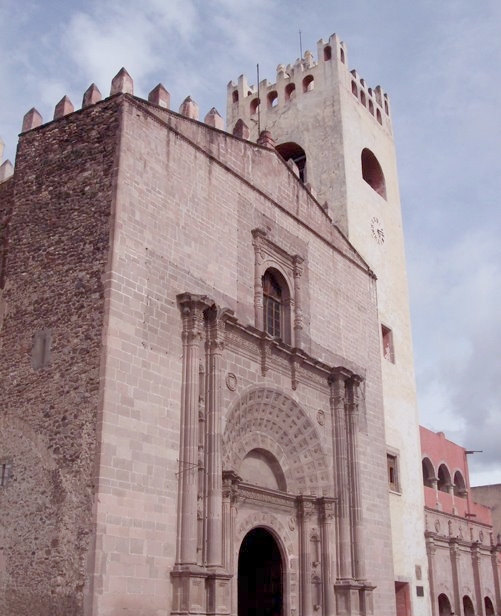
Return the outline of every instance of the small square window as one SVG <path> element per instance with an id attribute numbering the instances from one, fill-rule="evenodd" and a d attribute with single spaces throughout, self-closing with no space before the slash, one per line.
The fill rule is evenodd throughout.
<path id="1" fill-rule="evenodd" d="M 384 358 L 392 363 L 395 363 L 395 359 L 392 330 L 382 324 L 381 328 L 382 336 L 383 354 Z"/>
<path id="2" fill-rule="evenodd" d="M 400 490 L 398 472 L 398 460 L 397 455 L 387 453 L 387 462 L 388 482 L 390 490 L 395 492 L 399 492 Z"/>
<path id="3" fill-rule="evenodd" d="M 31 363 L 33 369 L 38 370 L 46 367 L 50 364 L 51 344 L 51 331 L 47 329 L 36 332 L 33 338 L 33 342 Z"/>

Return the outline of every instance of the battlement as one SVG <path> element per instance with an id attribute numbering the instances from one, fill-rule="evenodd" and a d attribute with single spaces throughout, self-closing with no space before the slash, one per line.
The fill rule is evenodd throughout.
<path id="1" fill-rule="evenodd" d="M 134 85 L 133 80 L 125 68 L 122 68 L 113 79 L 111 83 L 110 96 L 121 94 L 134 94 Z M 158 84 L 148 95 L 148 102 L 164 109 L 170 110 L 170 94 L 162 84 Z M 36 108 L 32 108 L 24 115 L 21 132 L 23 133 L 42 126 L 45 122 Z M 197 103 L 188 95 L 179 108 L 179 114 L 194 120 L 199 120 L 199 108 Z M 93 82 L 83 95 L 82 104 L 82 110 L 103 100 L 102 94 Z M 65 95 L 55 106 L 53 122 L 76 111 L 70 99 Z M 204 123 L 217 129 L 224 130 L 224 120 L 214 107 L 205 116 Z"/>
<path id="2" fill-rule="evenodd" d="M 298 58 L 293 65 L 278 64 L 275 83 L 269 83 L 267 79 L 261 80 L 258 86 L 250 85 L 244 75 L 240 76 L 237 83 L 229 82 L 227 88 L 227 120 L 228 130 L 232 131 L 238 119 L 249 125 L 260 123 L 260 129 L 266 129 L 268 120 L 272 121 L 273 116 L 293 104 L 300 106 L 303 98 L 309 96 L 311 92 L 331 92 L 334 86 L 342 87 L 351 92 L 353 96 L 367 111 L 382 128 L 391 132 L 391 121 L 388 95 L 378 86 L 372 90 L 355 70 L 349 71 L 346 45 L 333 33 L 327 42 L 320 38 L 317 44 L 317 61 L 310 50 L 305 51 L 303 58 Z"/>
<path id="3" fill-rule="evenodd" d="M 6 160 L 2 162 L 4 149 L 4 142 L 0 137 L 0 183 L 10 178 L 13 174 L 13 166 L 9 160 Z"/>

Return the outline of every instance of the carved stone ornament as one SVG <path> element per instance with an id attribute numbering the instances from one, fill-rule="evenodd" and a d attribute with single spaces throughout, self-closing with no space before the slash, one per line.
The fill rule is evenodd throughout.
<path id="1" fill-rule="evenodd" d="M 232 373 L 228 373 L 226 376 L 225 382 L 228 389 L 232 392 L 236 390 L 237 386 L 237 379 L 236 375 Z"/>
<path id="2" fill-rule="evenodd" d="M 325 414 L 323 410 L 318 410 L 316 418 L 317 418 L 317 421 L 320 426 L 324 426 L 325 422 Z"/>
<path id="3" fill-rule="evenodd" d="M 435 525 L 435 531 L 438 533 L 440 530 L 440 521 L 437 519 L 436 518 Z"/>
<path id="4" fill-rule="evenodd" d="M 292 531 L 294 531 L 296 527 L 295 521 L 293 517 L 290 517 L 288 523 L 289 529 Z"/>

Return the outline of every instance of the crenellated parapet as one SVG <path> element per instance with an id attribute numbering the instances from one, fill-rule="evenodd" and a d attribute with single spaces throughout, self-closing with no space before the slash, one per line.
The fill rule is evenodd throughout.
<path id="1" fill-rule="evenodd" d="M 276 80 L 273 84 L 266 79 L 260 81 L 258 86 L 249 84 L 247 77 L 241 74 L 237 83 L 229 82 L 227 88 L 227 128 L 231 132 L 239 119 L 250 127 L 254 125 L 260 130 L 266 129 L 276 116 L 292 105 L 300 108 L 303 99 L 319 92 L 324 94 L 336 87 L 342 88 L 351 93 L 355 102 L 366 110 L 381 127 L 391 132 L 391 122 L 388 96 L 379 85 L 373 89 L 367 85 L 355 70 L 349 71 L 346 46 L 334 33 L 327 42 L 322 39 L 317 42 L 317 60 L 309 49 L 291 65 L 278 64 Z"/>
<path id="2" fill-rule="evenodd" d="M 2 162 L 4 147 L 4 143 L 0 137 L 0 183 L 8 179 L 13 175 L 14 169 L 12 164 L 8 159 Z"/>
<path id="3" fill-rule="evenodd" d="M 134 95 L 134 83 L 132 78 L 123 67 L 112 80 L 110 90 L 110 97 L 122 94 Z M 163 85 L 160 83 L 148 93 L 148 103 L 170 111 L 170 94 Z M 24 115 L 21 133 L 32 130 L 41 126 L 45 123 L 42 116 L 37 109 L 33 107 Z M 83 95 L 82 104 L 82 110 L 103 101 L 102 94 L 93 82 Z M 77 111 L 69 98 L 65 95 L 55 106 L 53 122 Z M 189 96 L 184 99 L 179 109 L 179 113 L 188 118 L 198 121 L 199 117 L 199 109 L 197 103 Z M 224 131 L 224 121 L 216 109 L 212 108 L 205 116 L 204 121 L 207 125 Z M 0 182 L 2 179 L 2 166 L 0 170 Z"/>

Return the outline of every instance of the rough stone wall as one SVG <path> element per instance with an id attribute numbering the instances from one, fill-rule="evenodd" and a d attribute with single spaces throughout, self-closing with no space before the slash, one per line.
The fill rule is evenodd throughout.
<path id="1" fill-rule="evenodd" d="M 7 251 L 8 229 L 8 223 L 11 213 L 13 193 L 13 180 L 11 179 L 0 183 L 0 289 L 3 289 L 5 282 L 5 264 Z M 0 319 L 0 332 L 1 330 L 1 317 Z"/>
<path id="2" fill-rule="evenodd" d="M 0 378 L 0 457 L 11 464 L 10 477 L 0 491 L 0 516 L 2 520 L 0 581 L 1 587 L 0 612 L 6 616 L 49 616 L 82 614 L 83 590 L 92 531 L 93 476 L 96 448 L 96 421 L 99 397 L 99 378 L 104 308 L 104 274 L 108 259 L 111 209 L 118 121 L 116 100 L 76 113 L 20 136 L 13 187 L 13 202 L 3 298 L 6 312 L 1 333 Z"/>

